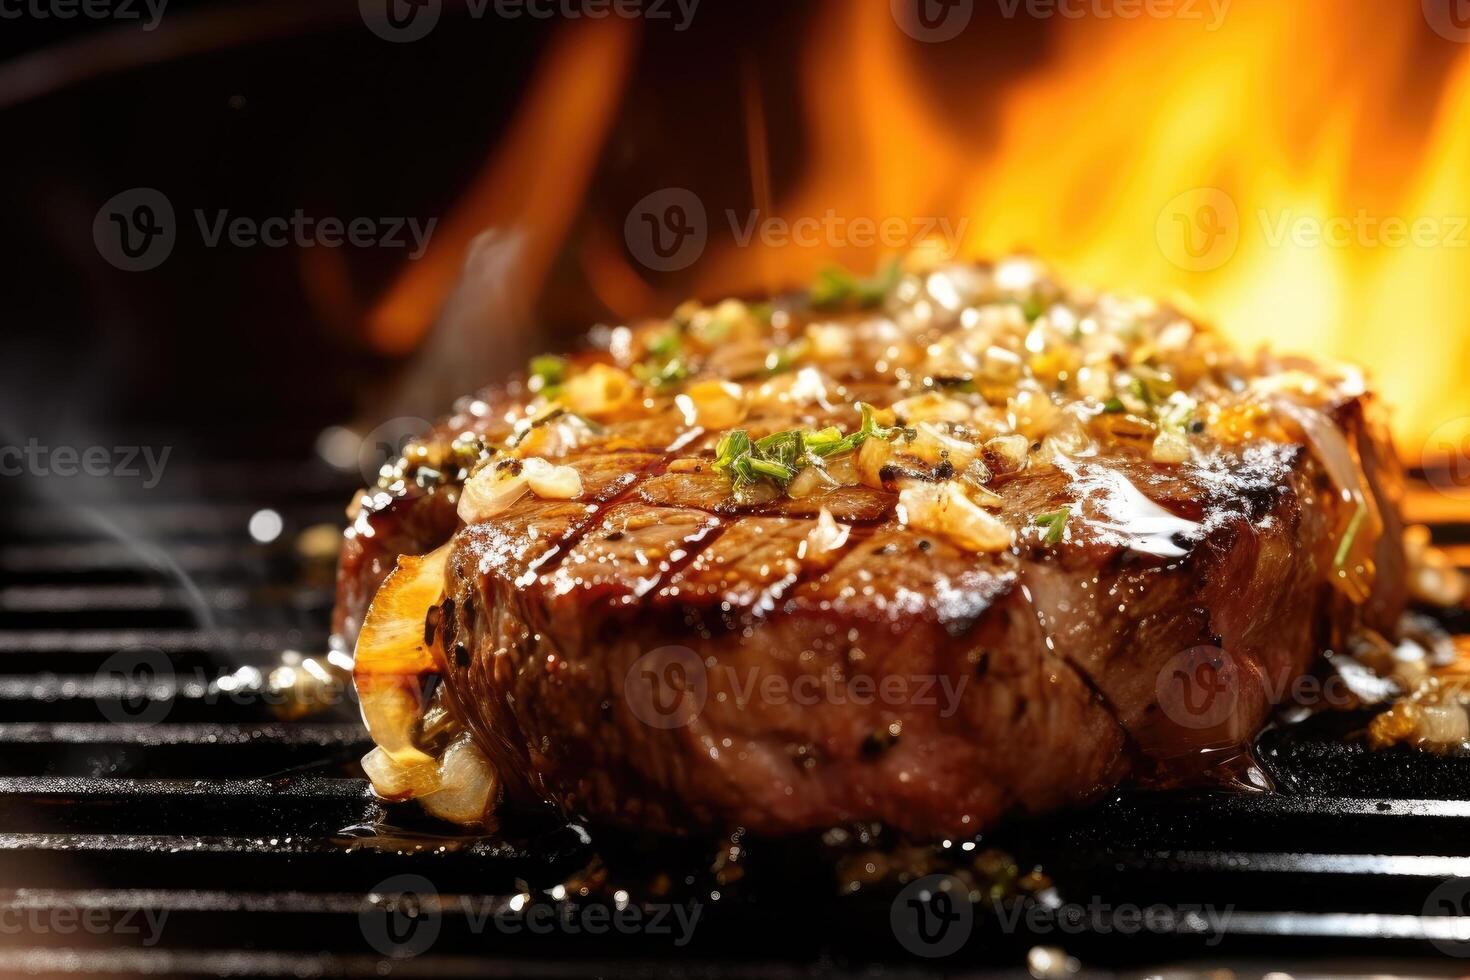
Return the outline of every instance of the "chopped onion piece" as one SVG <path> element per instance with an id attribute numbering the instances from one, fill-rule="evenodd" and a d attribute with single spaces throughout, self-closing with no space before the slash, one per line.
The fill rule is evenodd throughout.
<path id="1" fill-rule="evenodd" d="M 422 807 L 431 815 L 456 824 L 477 824 L 485 821 L 498 790 L 498 777 L 489 761 L 466 733 L 449 745 L 439 763 L 438 775 L 439 789 L 421 798 Z"/>
<path id="2" fill-rule="evenodd" d="M 561 399 L 568 409 L 580 415 L 594 417 L 609 415 L 626 408 L 633 402 L 635 394 L 631 376 L 618 368 L 603 363 L 596 363 L 573 375 L 565 382 Z"/>
<path id="3" fill-rule="evenodd" d="M 883 439 L 866 439 L 857 452 L 856 468 L 860 483 L 878 489 L 883 489 L 882 470 L 891 458 L 894 451 L 890 441 Z"/>
<path id="4" fill-rule="evenodd" d="M 917 436 L 908 448 L 908 452 L 928 462 L 936 464 L 948 459 L 956 471 L 963 471 L 979 454 L 979 447 L 969 442 L 950 435 L 933 422 L 919 422 L 916 426 Z"/>
<path id="5" fill-rule="evenodd" d="M 711 379 L 693 383 L 674 399 L 688 426 L 698 425 L 711 430 L 729 428 L 738 424 L 745 415 L 745 393 L 741 386 L 732 382 Z"/>
<path id="6" fill-rule="evenodd" d="M 819 360 L 833 360 L 851 357 L 853 353 L 852 331 L 846 326 L 835 323 L 812 323 L 807 326 L 806 335 L 810 342 L 813 357 Z"/>
<path id="7" fill-rule="evenodd" d="M 434 792 L 439 789 L 439 771 L 435 760 L 421 753 L 419 759 L 404 760 L 391 755 L 381 747 L 376 747 L 364 757 L 361 764 L 371 783 L 373 790 L 378 796 L 391 800 L 409 799 Z"/>
<path id="8" fill-rule="evenodd" d="M 507 510 L 529 490 L 529 481 L 525 468 L 525 461 L 500 460 L 484 466 L 467 480 L 462 489 L 457 507 L 458 515 L 467 525 L 491 519 Z"/>
<path id="9" fill-rule="evenodd" d="M 1013 542 L 1013 533 L 1010 527 L 972 501 L 957 484 L 950 482 L 935 484 L 911 481 L 899 491 L 899 516 L 901 521 L 911 526 L 945 536 L 967 550 L 978 552 L 998 552 L 1009 548 Z"/>
<path id="10" fill-rule="evenodd" d="M 1183 433 L 1174 429 L 1162 429 L 1152 443 L 1151 457 L 1154 462 L 1169 464 L 1178 464 L 1186 462 L 1191 458 L 1191 448 L 1188 440 Z"/>
<path id="11" fill-rule="evenodd" d="M 930 391 L 901 400 L 893 405 L 894 412 L 900 417 L 910 422 L 926 422 L 943 421 L 963 423 L 971 420 L 974 413 L 972 407 L 960 400 L 951 398 L 937 392 Z"/>
<path id="12" fill-rule="evenodd" d="M 809 532 L 805 540 L 806 555 L 819 556 L 835 551 L 843 547 L 849 538 L 851 529 L 850 525 L 837 523 L 828 509 L 824 507 L 820 509 L 816 526 Z"/>
<path id="13" fill-rule="evenodd" d="M 1417 731 L 1419 739 L 1431 746 L 1438 747 L 1460 746 L 1470 739 L 1470 716 L 1463 705 L 1451 702 L 1442 704 L 1420 704 Z"/>
<path id="14" fill-rule="evenodd" d="M 803 499 L 820 490 L 834 485 L 834 481 L 831 480 L 820 466 L 813 465 L 802 468 L 787 487 L 786 495 L 793 499 Z"/>
<path id="15" fill-rule="evenodd" d="M 574 499 L 580 496 L 583 490 L 580 474 L 573 467 L 565 465 L 552 465 L 542 458 L 533 457 L 523 461 L 523 473 L 532 492 L 545 499 Z"/>

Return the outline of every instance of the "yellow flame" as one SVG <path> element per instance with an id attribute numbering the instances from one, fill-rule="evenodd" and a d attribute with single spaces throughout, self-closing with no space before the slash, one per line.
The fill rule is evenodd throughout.
<path id="1" fill-rule="evenodd" d="M 1000 86 L 953 97 L 968 80 L 896 28 L 887 3 L 830 3 L 818 23 L 803 69 L 808 160 L 799 183 L 774 204 L 781 215 L 943 217 L 966 222 L 959 251 L 975 257 L 1028 249 L 1085 282 L 1166 296 L 1184 295 L 1246 348 L 1259 344 L 1361 362 L 1392 407 L 1404 455 L 1415 459 L 1429 434 L 1448 420 L 1470 418 L 1470 125 L 1470 47 L 1435 35 L 1418 2 L 1347 9 L 1332 0 L 1233 0 L 1215 31 L 1205 18 L 1054 18 L 1046 26 L 1046 59 Z M 771 261 L 756 248 L 712 250 L 697 283 L 701 293 L 787 287 L 834 258 L 861 265 L 877 256 L 835 240 Z M 1018 25 L 1001 21 L 995 45 Z M 788 281 L 765 282 L 775 267 Z"/>

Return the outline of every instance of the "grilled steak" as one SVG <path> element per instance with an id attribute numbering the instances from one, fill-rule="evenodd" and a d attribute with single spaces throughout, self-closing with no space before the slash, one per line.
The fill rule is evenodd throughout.
<path id="1" fill-rule="evenodd" d="M 352 636 L 399 555 L 437 554 L 444 593 L 418 620 L 418 666 L 443 676 L 427 721 L 400 739 L 424 751 L 377 765 L 379 791 L 434 799 L 445 783 L 424 775 L 447 743 L 477 756 L 513 799 L 551 801 L 572 815 L 667 832 L 732 829 L 778 834 L 873 819 L 918 836 L 970 835 L 1008 814 L 1040 812 L 1087 800 L 1132 776 L 1223 757 L 1249 741 L 1292 682 L 1356 625 L 1390 628 L 1405 604 L 1393 458 L 1351 373 L 1235 357 L 1215 336 L 1164 307 L 1067 294 L 1026 263 L 931 270 L 879 285 L 828 280 L 826 294 L 773 312 L 729 303 L 603 337 L 602 349 L 463 404 L 359 501 L 342 560 L 336 628 Z M 385 659 L 359 645 L 360 676 Z"/>

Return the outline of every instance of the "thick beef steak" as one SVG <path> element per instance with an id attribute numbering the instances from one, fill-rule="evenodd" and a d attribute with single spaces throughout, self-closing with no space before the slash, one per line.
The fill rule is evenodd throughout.
<path id="1" fill-rule="evenodd" d="M 342 561 L 336 627 L 359 641 L 359 680 L 380 753 L 369 769 L 384 794 L 441 797 L 441 814 L 473 820 L 500 788 L 509 799 L 550 801 L 577 816 L 669 832 L 735 828 L 774 834 L 874 819 L 916 835 L 968 835 L 1011 813 L 1039 812 L 1084 801 L 1136 774 L 1204 768 L 1250 741 L 1272 707 L 1322 651 L 1362 624 L 1389 630 L 1404 606 L 1395 463 L 1352 372 L 1234 355 L 1216 336 L 1164 307 L 1065 292 L 1028 263 L 918 270 L 878 284 L 832 277 L 810 299 L 779 306 L 686 307 L 670 320 L 607 332 L 591 354 L 534 363 L 528 379 L 464 402 L 357 502 Z M 416 573 L 428 601 L 377 616 L 409 620 L 402 630 L 377 628 L 369 609 Z M 373 710 L 375 684 L 420 696 L 429 673 L 443 680 L 418 710 Z M 445 774 L 472 768 L 483 774 L 469 798 Z M 378 589 L 400 555 L 428 556 L 417 563 Z"/>

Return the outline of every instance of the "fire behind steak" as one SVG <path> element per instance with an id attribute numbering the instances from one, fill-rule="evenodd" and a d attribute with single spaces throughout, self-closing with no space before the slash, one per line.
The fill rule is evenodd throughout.
<path id="1" fill-rule="evenodd" d="M 1352 380 L 1239 359 L 1175 313 L 1144 304 L 1101 357 L 1088 348 L 1087 330 L 1116 330 L 1117 310 L 1067 295 L 1037 275 L 1009 294 L 1004 268 L 969 268 L 904 278 L 875 297 L 839 296 L 836 313 L 799 306 L 760 314 L 744 334 L 701 337 L 697 313 L 603 337 L 602 351 L 554 369 L 465 403 L 361 500 L 343 552 L 336 629 L 351 637 L 395 559 L 443 547 L 443 595 L 415 624 L 441 683 L 441 717 L 410 734 L 431 758 L 462 727 L 511 799 L 550 801 L 576 816 L 668 832 L 735 829 L 778 834 L 873 819 L 918 836 L 967 836 L 1006 816 L 1081 803 L 1131 777 L 1244 745 L 1317 654 L 1360 624 L 1390 630 L 1405 602 L 1393 458 Z M 752 441 L 773 433 L 864 432 L 860 403 L 878 407 L 891 434 L 841 458 L 811 461 L 823 479 L 781 476 L 742 485 L 721 435 L 737 425 Z M 577 471 L 576 496 L 500 493 L 490 512 L 476 511 L 463 479 L 534 458 Z M 914 323 L 914 307 L 958 291 L 989 316 L 939 315 Z M 967 524 L 968 508 L 932 505 L 934 486 L 956 486 L 985 510 Z M 941 341 L 988 329 L 980 356 L 967 360 Z M 1157 353 L 1168 331 L 1190 331 L 1178 353 Z M 1075 355 L 1046 364 L 1056 333 Z M 598 375 L 597 403 L 575 379 Z"/>

